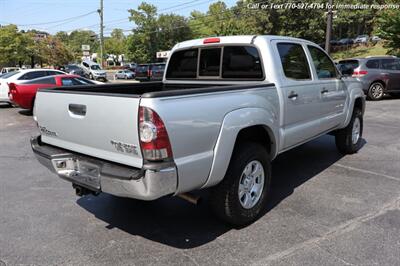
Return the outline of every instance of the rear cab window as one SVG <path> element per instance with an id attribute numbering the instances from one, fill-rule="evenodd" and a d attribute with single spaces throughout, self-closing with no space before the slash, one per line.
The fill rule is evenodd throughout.
<path id="1" fill-rule="evenodd" d="M 224 46 L 203 47 L 179 50 L 172 54 L 167 68 L 166 79 L 195 79 L 232 80 L 263 80 L 264 76 L 259 53 L 256 47 L 249 45 L 226 45 Z"/>

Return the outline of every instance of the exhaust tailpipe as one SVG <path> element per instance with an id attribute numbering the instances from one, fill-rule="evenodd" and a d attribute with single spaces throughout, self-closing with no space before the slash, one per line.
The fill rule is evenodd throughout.
<path id="1" fill-rule="evenodd" d="M 178 194 L 177 196 L 195 205 L 199 204 L 201 198 L 198 196 L 192 194 L 186 193 L 181 193 L 183 194 Z"/>

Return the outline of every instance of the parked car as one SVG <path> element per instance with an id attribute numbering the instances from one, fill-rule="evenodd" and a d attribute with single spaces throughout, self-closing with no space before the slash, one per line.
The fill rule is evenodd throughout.
<path id="1" fill-rule="evenodd" d="M 380 40 L 381 42 L 381 38 L 378 36 L 373 36 L 372 38 L 371 36 L 371 41 L 375 43 L 379 42 Z"/>
<path id="2" fill-rule="evenodd" d="M 339 61 L 339 68 L 346 76 L 351 76 L 361 82 L 362 86 L 364 92 L 370 100 L 381 100 L 386 92 L 393 95 L 400 93 L 400 59 L 393 56 L 374 56 L 372 57 L 347 59 Z"/>
<path id="3" fill-rule="evenodd" d="M 125 65 L 124 64 L 124 68 L 132 71 L 133 72 L 137 71 L 136 70 L 137 64 L 135 63 L 129 63 Z"/>
<path id="4" fill-rule="evenodd" d="M 58 70 L 48 69 L 25 69 L 7 73 L 0 77 L 0 102 L 6 102 L 10 103 L 8 95 L 9 89 L 9 83 L 13 83 L 17 84 L 30 80 L 41 77 L 60 74 L 66 74 L 66 73 Z"/>
<path id="5" fill-rule="evenodd" d="M 338 41 L 338 45 L 352 45 L 354 43 L 353 39 L 347 38 L 343 38 L 345 39 L 342 39 Z"/>
<path id="6" fill-rule="evenodd" d="M 118 70 L 114 75 L 114 79 L 134 79 L 135 77 L 135 73 L 130 70 Z"/>
<path id="7" fill-rule="evenodd" d="M 18 84 L 14 83 L 9 83 L 9 98 L 11 102 L 15 104 L 24 109 L 28 109 L 32 110 L 34 105 L 36 94 L 38 89 L 62 86 L 90 85 L 96 84 L 95 82 L 84 78 L 77 75 L 65 75 L 60 75 L 48 76 L 35 79 Z"/>
<path id="8" fill-rule="evenodd" d="M 151 76 L 151 64 L 138 64 L 136 68 L 136 73 L 135 79 L 141 81 L 149 81 Z"/>
<path id="9" fill-rule="evenodd" d="M 92 80 L 98 80 L 107 81 L 106 71 L 102 69 L 100 65 L 97 63 L 90 61 L 83 61 L 81 65 L 85 73 L 85 77 L 86 77 Z"/>
<path id="10" fill-rule="evenodd" d="M 331 40 L 330 43 L 331 46 L 336 46 L 340 45 L 339 41 L 335 40 Z"/>
<path id="11" fill-rule="evenodd" d="M 166 66 L 165 63 L 157 63 L 152 65 L 151 70 L 150 80 L 153 81 L 161 81 L 163 78 L 165 67 Z"/>
<path id="12" fill-rule="evenodd" d="M 361 35 L 357 36 L 354 40 L 354 43 L 361 43 L 366 44 L 368 42 L 369 36 L 367 35 Z"/>
<path id="13" fill-rule="evenodd" d="M 222 219 L 235 225 L 245 225 L 257 219 L 268 202 L 271 184 L 271 161 L 279 154 L 327 133 L 335 135 L 336 145 L 342 154 L 353 154 L 361 148 L 365 99 L 360 83 L 354 80 L 343 80 L 330 57 L 314 43 L 301 39 L 277 36 L 229 36 L 192 40 L 177 44 L 172 50 L 162 82 L 87 86 L 76 89 L 63 88 L 43 89 L 37 93 L 35 111 L 41 135 L 31 140 L 33 150 L 40 162 L 64 179 L 71 181 L 78 195 L 104 192 L 114 195 L 144 200 L 152 200 L 168 195 L 194 199 L 188 192 L 198 189 L 212 188 L 209 197 L 212 209 Z"/>
<path id="14" fill-rule="evenodd" d="M 0 75 L 5 74 L 11 72 L 20 70 L 20 68 L 18 67 L 6 67 L 2 68 L 2 69 L 0 73 Z"/>
<path id="15" fill-rule="evenodd" d="M 85 76 L 85 72 L 79 65 L 73 64 L 69 64 L 64 66 L 64 71 L 69 74 L 75 75 L 79 75 L 79 76 L 83 77 Z"/>

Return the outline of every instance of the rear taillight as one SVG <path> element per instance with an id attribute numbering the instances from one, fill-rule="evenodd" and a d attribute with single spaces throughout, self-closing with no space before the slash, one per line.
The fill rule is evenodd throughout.
<path id="1" fill-rule="evenodd" d="M 153 110 L 147 107 L 139 107 L 139 132 L 141 149 L 143 154 L 143 159 L 151 161 L 158 161 L 163 160 L 172 159 L 172 150 L 167 131 L 163 122 L 157 113 Z"/>
<path id="2" fill-rule="evenodd" d="M 369 71 L 361 70 L 359 71 L 355 70 L 354 71 L 352 75 L 352 77 L 361 77 L 369 73 L 367 72 Z"/>
<path id="3" fill-rule="evenodd" d="M 8 83 L 9 90 L 9 94 L 16 93 L 17 89 L 15 83 Z"/>
<path id="4" fill-rule="evenodd" d="M 151 77 L 152 73 L 152 71 L 150 70 L 148 70 L 148 77 Z"/>

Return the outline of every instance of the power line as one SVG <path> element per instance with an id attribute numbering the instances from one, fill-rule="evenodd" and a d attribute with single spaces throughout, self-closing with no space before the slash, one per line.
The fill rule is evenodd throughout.
<path id="1" fill-rule="evenodd" d="M 53 24 L 57 23 L 64 22 L 77 19 L 90 15 L 90 14 L 97 13 L 97 11 L 93 11 L 80 15 L 68 18 L 65 19 L 52 21 L 39 23 L 29 24 L 14 24 L 21 27 L 34 26 L 45 25 L 49 24 Z M 11 24 L 13 23 L 8 23 Z"/>

